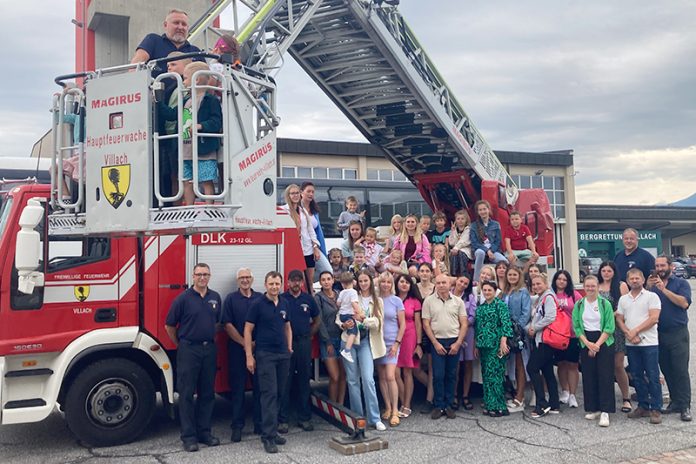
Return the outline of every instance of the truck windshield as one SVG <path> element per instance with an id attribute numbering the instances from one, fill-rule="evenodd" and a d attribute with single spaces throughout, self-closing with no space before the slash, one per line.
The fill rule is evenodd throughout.
<path id="1" fill-rule="evenodd" d="M 4 230 L 6 226 L 8 219 L 12 206 L 13 198 L 9 196 L 3 199 L 0 199 L 0 238 L 4 234 Z"/>

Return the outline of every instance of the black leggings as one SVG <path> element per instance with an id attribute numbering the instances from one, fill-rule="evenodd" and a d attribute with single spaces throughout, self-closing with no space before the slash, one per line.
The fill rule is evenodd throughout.
<path id="1" fill-rule="evenodd" d="M 556 350 L 543 343 L 537 346 L 532 342 L 532 349 L 527 366 L 527 371 L 532 381 L 536 398 L 536 410 L 549 406 L 553 409 L 560 408 L 557 381 L 554 372 L 554 355 Z M 549 397 L 547 402 L 544 389 L 544 380 L 548 388 Z"/>

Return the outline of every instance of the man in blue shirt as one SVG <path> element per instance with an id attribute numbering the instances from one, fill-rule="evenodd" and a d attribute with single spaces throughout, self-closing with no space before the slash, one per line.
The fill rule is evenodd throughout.
<path id="1" fill-rule="evenodd" d="M 641 270 L 644 276 L 649 276 L 655 268 L 655 258 L 646 250 L 638 246 L 638 232 L 632 228 L 628 228 L 623 231 L 622 240 L 625 249 L 618 252 L 614 258 L 614 262 L 616 266 L 619 279 L 626 282 L 626 275 L 628 270 L 632 268 L 637 268 Z"/>
<path id="2" fill-rule="evenodd" d="M 177 389 L 179 393 L 179 407 L 181 430 L 181 439 L 185 450 L 191 452 L 199 451 L 198 442 L 209 446 L 217 446 L 221 442 L 211 434 L 211 422 L 215 397 L 214 385 L 216 373 L 216 349 L 214 341 L 216 332 L 216 326 L 220 319 L 222 303 L 220 295 L 216 292 L 209 289 L 210 269 L 206 263 L 199 263 L 194 266 L 193 277 L 193 286 L 186 290 L 174 300 L 166 318 L 165 330 L 177 348 Z M 197 400 L 194 402 L 194 395 L 197 391 Z"/>
<path id="3" fill-rule="evenodd" d="M 249 308 L 261 298 L 263 298 L 262 294 L 253 290 L 253 274 L 249 268 L 243 267 L 236 272 L 238 290 L 229 294 L 226 298 L 223 305 L 222 322 L 225 330 L 229 337 L 228 346 L 229 381 L 232 407 L 232 429 L 231 442 L 241 442 L 241 432 L 244 426 L 244 398 L 247 379 L 246 360 L 244 349 L 244 328 Z M 256 374 L 253 379 L 254 427 L 255 433 L 261 434 L 261 423 L 259 389 Z"/>
<path id="4" fill-rule="evenodd" d="M 282 275 L 274 270 L 266 274 L 265 281 L 266 294 L 249 308 L 244 329 L 244 341 L 247 369 L 253 374 L 257 371 L 261 401 L 262 431 L 261 439 L 266 453 L 278 453 L 277 445 L 286 444 L 286 439 L 278 435 L 279 400 L 286 388 L 290 357 L 292 350 L 292 331 L 289 320 L 289 308 L 287 302 L 279 297 L 282 284 Z M 255 347 L 252 347 L 252 334 L 254 334 Z"/>
<path id="5" fill-rule="evenodd" d="M 679 412 L 682 421 L 687 422 L 693 420 L 690 412 L 691 390 L 689 368 L 690 339 L 688 328 L 688 316 L 687 311 L 691 303 L 691 288 L 686 280 L 673 276 L 671 270 L 671 259 L 663 255 L 657 257 L 655 261 L 656 274 L 651 275 L 648 279 L 647 286 L 648 290 L 655 292 L 660 298 L 662 306 L 658 323 L 659 363 L 668 387 L 671 401 L 668 407 L 664 409 L 663 413 Z"/>
<path id="6" fill-rule="evenodd" d="M 307 293 L 302 291 L 302 285 L 305 281 L 303 272 L 298 270 L 291 270 L 288 276 L 288 291 L 280 296 L 287 301 L 289 308 L 289 316 L 293 337 L 292 347 L 293 351 L 290 362 L 288 382 L 280 404 L 279 422 L 278 433 L 287 433 L 290 404 L 290 395 L 294 383 L 297 388 L 297 405 L 299 426 L 305 431 L 312 431 L 310 401 L 311 355 L 311 336 L 317 332 L 321 321 L 318 308 L 314 299 Z"/>
<path id="7" fill-rule="evenodd" d="M 171 9 L 164 21 L 165 34 L 160 35 L 153 33 L 148 34 L 141 42 L 138 46 L 134 55 L 131 60 L 131 63 L 136 63 L 145 62 L 166 57 L 173 51 L 179 51 L 183 53 L 200 52 L 199 48 L 189 43 L 187 39 L 189 28 L 189 20 L 188 15 L 185 11 L 177 9 Z M 165 71 L 156 71 L 155 76 Z"/>

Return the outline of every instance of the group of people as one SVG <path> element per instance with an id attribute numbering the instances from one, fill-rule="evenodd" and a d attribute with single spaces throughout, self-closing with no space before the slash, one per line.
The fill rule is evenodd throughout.
<path id="1" fill-rule="evenodd" d="M 525 251 L 509 247 L 516 215 L 503 228 L 490 217 L 490 207 L 485 201 L 477 204 L 478 219 L 470 224 L 467 212 L 460 211 L 447 231 L 445 214 L 433 214 L 434 230 L 428 231 L 424 221 L 413 216 L 393 219 L 390 238 L 380 244 L 375 229 L 364 230 L 362 217 L 351 197 L 340 225 L 348 225 L 343 247 L 328 250 L 329 268 L 318 271 L 319 291 L 312 290 L 315 266 L 325 254 L 312 183 L 287 187 L 285 208 L 296 223 L 307 269 L 290 271 L 286 291 L 281 296 L 282 276 L 272 271 L 265 276 L 266 294 L 253 291 L 251 270 L 242 267 L 236 276 L 239 289 L 228 296 L 220 308 L 220 320 L 229 336 L 229 367 L 233 406 L 232 441 L 240 441 L 244 420 L 245 370 L 253 374 L 254 430 L 261 434 L 266 452 L 276 452 L 288 429 L 290 391 L 296 388 L 298 426 L 311 431 L 309 396 L 312 336 L 318 336 L 321 358 L 329 378 L 328 399 L 345 405 L 347 389 L 349 407 L 379 431 L 396 426 L 411 415 L 415 380 L 426 386 L 426 404 L 422 411 L 435 419 L 456 417 L 456 409 L 472 410 L 471 382 L 480 379 L 483 389 L 482 413 L 495 418 L 532 407 L 531 418 L 560 412 L 561 403 L 578 408 L 577 388 L 582 376 L 584 416 L 606 427 L 615 409 L 615 380 L 621 393 L 621 410 L 631 418 L 648 417 L 651 423 L 660 423 L 662 414 L 677 411 L 683 421 L 691 421 L 688 364 L 689 341 L 687 310 L 692 301 L 689 284 L 671 275 L 671 260 L 664 256 L 654 257 L 638 246 L 637 231 L 627 228 L 623 234 L 624 249 L 611 261 L 602 262 L 598 274 L 584 278 L 584 296 L 576 291 L 570 273 L 559 269 L 550 279 L 534 261 L 538 256 L 523 230 L 519 234 L 529 245 Z M 207 331 L 203 340 L 178 329 L 187 322 L 180 308 L 184 301 L 220 305 L 219 295 L 193 286 L 176 301 L 167 320 L 168 329 L 179 346 L 178 363 L 185 363 L 193 347 L 205 351 L 212 334 Z M 192 391 L 180 388 L 183 445 L 189 449 L 210 441 L 209 424 L 193 414 Z M 555 320 L 568 319 L 570 340 L 561 350 L 545 339 Z M 671 403 L 663 408 L 660 372 L 669 387 Z M 635 408 L 631 400 L 625 355 L 638 402 Z M 188 370 L 179 368 L 179 385 L 185 385 Z M 193 283 L 210 276 L 196 268 Z M 473 258 L 475 278 L 471 278 L 469 257 Z M 381 409 L 377 394 L 377 383 L 383 400 Z M 481 257 L 480 270 L 476 273 L 476 257 Z M 198 400 L 211 401 L 199 391 Z M 529 383 L 532 395 L 524 395 Z"/>

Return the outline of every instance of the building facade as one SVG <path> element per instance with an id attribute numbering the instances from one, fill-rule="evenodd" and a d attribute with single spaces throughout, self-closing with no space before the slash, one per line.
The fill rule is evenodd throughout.
<path id="1" fill-rule="evenodd" d="M 432 213 L 418 191 L 382 153 L 377 147 L 367 143 L 360 143 L 290 139 L 279 139 L 278 144 L 279 167 L 278 198 L 281 203 L 284 188 L 291 183 L 299 183 L 310 179 L 317 187 L 317 200 L 322 210 L 320 217 L 324 233 L 331 238 L 339 236 L 335 221 L 344 207 L 345 198 L 350 195 L 355 196 L 363 208 L 367 209 L 368 224 L 375 226 L 389 225 L 391 217 L 395 214 L 415 214 L 419 216 Z M 554 215 L 556 244 L 555 265 L 561 266 L 577 276 L 578 263 L 573 156 L 572 149 L 543 153 L 495 151 L 499 158 L 520 188 L 542 188 L 546 191 Z"/>

